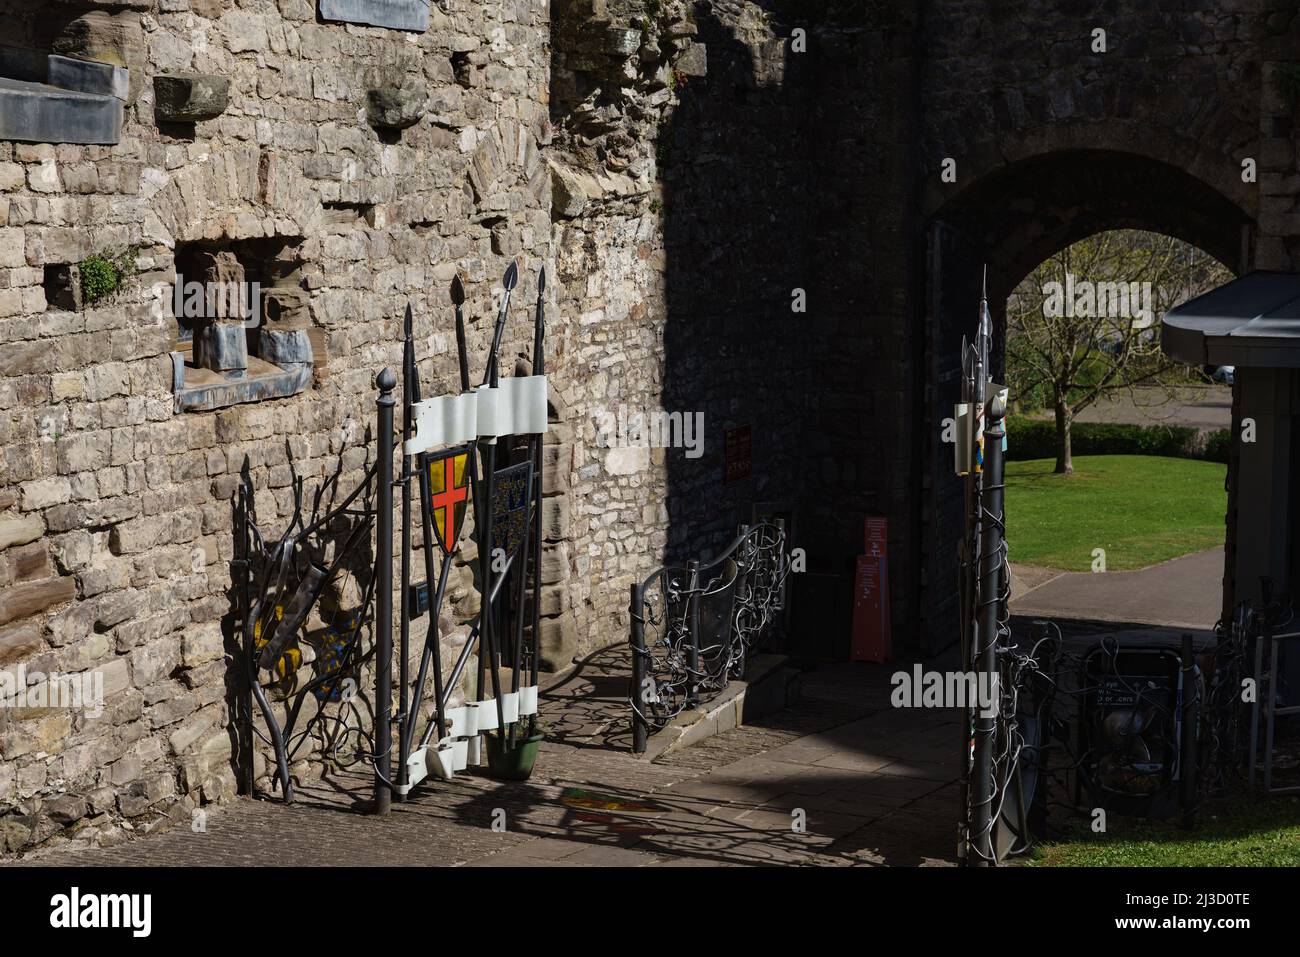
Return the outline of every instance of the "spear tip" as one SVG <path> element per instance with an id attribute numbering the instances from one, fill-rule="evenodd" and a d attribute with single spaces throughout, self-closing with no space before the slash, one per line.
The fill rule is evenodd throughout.
<path id="1" fill-rule="evenodd" d="M 505 290 L 510 291 L 514 289 L 517 283 L 518 277 L 518 260 L 513 258 L 504 275 L 502 283 Z"/>
<path id="2" fill-rule="evenodd" d="M 545 292 L 546 284 L 546 270 L 544 265 L 540 268 L 538 280 L 538 291 L 540 296 Z"/>
<path id="3" fill-rule="evenodd" d="M 411 336 L 413 332 L 413 312 L 411 304 L 408 299 L 405 310 L 404 321 L 404 332 L 407 337 Z"/>
<path id="4" fill-rule="evenodd" d="M 450 295 L 453 303 L 458 306 L 464 303 L 466 298 L 464 286 L 459 272 L 454 275 L 451 287 Z"/>

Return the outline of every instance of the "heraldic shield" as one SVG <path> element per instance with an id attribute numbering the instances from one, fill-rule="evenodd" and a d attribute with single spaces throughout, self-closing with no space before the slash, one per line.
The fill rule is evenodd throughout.
<path id="1" fill-rule="evenodd" d="M 428 458 L 429 484 L 433 525 L 439 544 L 445 554 L 450 554 L 456 549 L 463 526 L 470 495 L 469 446 L 448 450 Z"/>
<path id="2" fill-rule="evenodd" d="M 494 543 L 504 549 L 507 558 L 513 556 L 522 544 L 529 516 L 531 462 L 526 461 L 495 471 L 495 487 L 493 497 L 493 525 Z"/>

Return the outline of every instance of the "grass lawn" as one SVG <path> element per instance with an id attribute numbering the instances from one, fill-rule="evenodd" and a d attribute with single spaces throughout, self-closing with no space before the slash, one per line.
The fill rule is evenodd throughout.
<path id="1" fill-rule="evenodd" d="M 1247 866 L 1300 867 L 1300 798 L 1275 797 L 1216 802 L 1199 810 L 1196 827 L 1186 831 L 1174 823 L 1152 823 L 1112 816 L 1107 834 L 1093 834 L 1084 824 L 1069 839 L 1041 845 L 1029 863 L 1035 866 Z"/>
<path id="2" fill-rule="evenodd" d="M 1225 464 L 1167 457 L 1115 455 L 1074 457 L 1074 474 L 1067 476 L 1053 474 L 1054 459 L 1007 462 L 1006 467 L 1006 516 L 1011 561 L 1072 571 L 1090 570 L 1093 548 L 1105 548 L 1107 571 L 1131 570 L 1223 544 L 1227 496 L 1224 490 Z"/>

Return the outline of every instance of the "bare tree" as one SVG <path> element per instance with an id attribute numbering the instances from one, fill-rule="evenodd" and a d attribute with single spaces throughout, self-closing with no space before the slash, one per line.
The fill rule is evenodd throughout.
<path id="1" fill-rule="evenodd" d="M 1065 248 L 1036 267 L 1009 297 L 1007 308 L 1007 369 L 1013 395 L 1022 405 L 1047 407 L 1054 413 L 1057 433 L 1056 473 L 1072 473 L 1071 427 L 1079 413 L 1102 397 L 1140 385 L 1172 386 L 1188 378 L 1187 368 L 1168 359 L 1160 350 L 1159 322 L 1166 310 L 1231 278 L 1231 272 L 1199 249 L 1170 236 L 1133 230 L 1113 230 L 1095 234 Z"/>

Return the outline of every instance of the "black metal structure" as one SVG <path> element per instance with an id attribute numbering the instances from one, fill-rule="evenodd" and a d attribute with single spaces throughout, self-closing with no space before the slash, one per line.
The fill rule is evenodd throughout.
<path id="1" fill-rule="evenodd" d="M 234 569 L 246 693 L 241 698 L 245 790 L 250 794 L 254 786 L 253 755 L 256 739 L 271 745 L 276 758 L 276 781 L 286 802 L 293 800 L 289 766 L 305 754 L 318 750 L 332 765 L 345 768 L 372 754 L 370 703 L 361 695 L 363 670 L 377 654 L 374 607 L 385 589 L 375 589 L 379 569 L 371 552 L 371 533 L 382 520 L 381 462 L 366 462 L 359 485 L 346 495 L 339 489 L 346 447 L 340 450 L 335 471 L 314 490 L 310 510 L 304 513 L 304 480 L 292 473 L 293 512 L 279 537 L 269 537 L 258 520 L 253 482 L 246 466 L 236 496 L 235 552 Z M 266 733 L 256 728 L 254 706 L 262 715 Z M 349 591 L 361 597 L 349 608 Z"/>
<path id="2" fill-rule="evenodd" d="M 631 626 L 632 674 L 629 698 L 632 714 L 634 752 L 645 752 L 649 734 L 667 726 L 679 713 L 724 691 L 730 679 L 742 677 L 747 655 L 768 635 L 785 606 L 785 587 L 791 564 L 782 520 L 743 527 L 724 553 L 704 564 L 692 560 L 685 566 L 664 566 L 631 588 Z"/>
<path id="3" fill-rule="evenodd" d="M 337 469 L 316 488 L 306 510 L 304 480 L 292 473 L 293 509 L 280 536 L 269 536 L 258 521 L 253 483 L 247 466 L 236 496 L 235 589 L 245 685 L 239 704 L 246 791 L 254 790 L 253 755 L 258 739 L 271 746 L 276 760 L 275 780 L 286 802 L 292 800 L 291 764 L 317 749 L 336 768 L 370 759 L 374 769 L 372 812 L 383 815 L 412 788 L 412 754 L 451 739 L 449 703 L 472 654 L 480 652 L 476 706 L 491 706 L 496 711 L 488 750 L 509 754 L 522 741 L 537 739 L 536 693 L 540 602 L 531 602 L 531 629 L 525 629 L 527 596 L 540 591 L 543 424 L 529 432 L 527 461 L 497 470 L 496 443 L 516 438 L 491 429 L 463 444 L 407 454 L 421 397 L 413 340 L 413 317 L 408 305 L 404 323 L 402 453 L 396 461 L 396 376 L 386 368 L 376 378 L 376 456 L 366 460 L 358 486 L 345 495 L 339 487 L 347 445 L 339 450 Z M 480 558 L 481 613 L 449 675 L 443 675 L 439 613 L 471 503 Z M 502 282 L 505 289 L 480 390 L 499 388 L 498 356 L 519 264 L 512 262 Z M 455 307 L 461 398 L 471 397 L 461 281 L 457 276 L 450 293 Z M 398 640 L 393 635 L 394 488 L 401 488 Z M 545 272 L 540 273 L 534 335 L 534 376 L 544 376 Z M 413 509 L 418 497 L 426 581 L 413 588 Z M 510 696 L 532 690 L 531 708 L 507 713 L 498 664 L 511 668 Z M 411 622 L 427 612 L 428 623 L 416 676 L 410 676 Z M 367 700 L 362 672 L 373 665 L 373 697 Z M 503 527 L 493 530 L 500 499 L 508 502 Z M 432 709 L 423 707 L 430 674 L 433 682 Z M 258 729 L 254 711 L 260 711 L 266 731 Z M 490 682 L 494 699 L 484 699 Z M 398 658 L 395 690 L 393 656 Z"/>
<path id="4" fill-rule="evenodd" d="M 472 436 L 466 444 L 407 454 L 415 429 L 415 410 L 421 401 L 409 306 L 405 320 L 403 450 L 399 481 L 402 488 L 401 606 L 398 648 L 398 794 L 403 797 L 415 784 L 409 771 L 418 752 L 449 747 L 457 732 L 449 704 L 472 654 L 479 652 L 473 707 L 492 710 L 494 720 L 484 723 L 489 754 L 506 754 L 537 734 L 536 710 L 524 715 L 507 711 L 507 702 L 517 702 L 524 687 L 536 687 L 539 602 L 532 601 L 532 628 L 525 632 L 527 594 L 540 592 L 542 471 L 542 435 L 530 432 L 526 461 L 498 469 L 498 443 L 511 443 L 515 436 L 490 433 Z M 449 674 L 443 675 L 439 621 L 451 569 L 464 526 L 451 505 L 437 502 L 432 490 L 436 480 L 445 496 L 454 475 L 467 475 L 466 501 L 472 505 L 481 600 L 479 617 Z M 461 397 L 500 387 L 499 358 L 512 292 L 518 283 L 518 263 L 512 261 L 502 280 L 503 294 L 480 387 L 471 390 L 463 311 L 465 292 L 459 275 L 450 289 L 455 312 Z M 544 375 L 545 270 L 539 273 L 534 332 L 534 376 Z M 411 504 L 418 493 L 426 582 L 413 588 L 411 581 L 413 564 Z M 411 619 L 427 611 L 429 619 L 419 666 L 413 685 L 408 674 Z M 429 672 L 433 672 L 433 712 L 426 720 L 423 709 Z M 502 687 L 501 667 L 510 667 L 510 688 Z M 428 595 L 427 608 L 416 601 L 418 587 Z M 412 490 L 412 478 L 418 478 L 418 490 Z"/>

